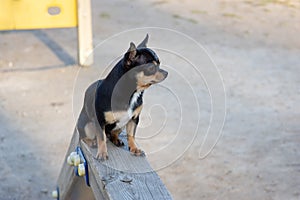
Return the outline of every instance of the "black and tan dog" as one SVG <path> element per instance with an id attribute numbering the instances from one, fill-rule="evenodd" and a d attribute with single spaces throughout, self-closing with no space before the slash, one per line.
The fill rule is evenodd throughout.
<path id="1" fill-rule="evenodd" d="M 134 155 L 141 156 L 145 153 L 135 145 L 135 137 L 136 127 L 139 121 L 139 116 L 142 109 L 144 90 L 153 84 L 161 82 L 167 77 L 168 73 L 159 68 L 160 62 L 154 51 L 146 47 L 148 40 L 148 34 L 145 39 L 136 47 L 134 43 L 130 43 L 130 47 L 123 57 L 114 67 L 105 79 L 96 81 L 87 88 L 85 95 L 84 104 L 77 123 L 77 128 L 81 138 L 91 145 L 96 140 L 98 148 L 97 154 L 97 158 L 105 161 L 108 157 L 106 142 L 106 136 L 117 146 L 124 145 L 118 137 L 124 127 L 126 128 L 129 150 Z"/>

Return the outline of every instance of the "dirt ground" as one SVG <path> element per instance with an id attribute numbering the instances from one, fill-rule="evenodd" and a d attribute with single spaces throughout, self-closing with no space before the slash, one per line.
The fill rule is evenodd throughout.
<path id="1" fill-rule="evenodd" d="M 300 105 L 300 59 L 300 0 L 207 1 L 171 0 L 98 1 L 94 0 L 92 4 L 93 16 L 93 34 L 95 46 L 115 34 L 131 29 L 145 27 L 162 27 L 184 33 L 203 45 L 210 57 L 218 67 L 223 78 L 226 94 L 226 102 L 222 95 L 223 87 L 219 83 L 221 79 L 204 67 L 199 69 L 205 77 L 202 81 L 189 66 L 185 66 L 179 56 L 166 55 L 161 51 L 161 60 L 169 70 L 169 77 L 162 85 L 151 88 L 145 97 L 150 105 L 159 105 L 150 107 L 144 111 L 143 122 L 137 134 L 147 139 L 140 138 L 140 144 L 149 154 L 150 161 L 175 199 L 300 199 Z M 51 29 L 45 30 L 0 32 L 0 199 L 51 199 L 51 192 L 55 187 L 58 176 L 73 130 L 84 88 L 95 79 L 99 78 L 112 59 L 118 57 L 128 48 L 129 40 L 139 41 L 145 30 L 129 32 L 123 41 L 121 36 L 107 42 L 109 47 L 95 53 L 95 65 L 89 68 L 81 69 L 76 65 L 77 47 L 77 38 L 76 29 Z M 178 52 L 182 52 L 194 62 L 202 62 L 202 57 L 194 50 L 193 43 L 168 35 L 166 29 L 150 34 L 150 43 L 159 48 L 160 44 L 166 49 L 178 48 Z M 211 147 L 218 137 L 214 132 L 203 140 L 207 128 L 211 125 L 211 131 L 222 127 L 224 112 L 222 103 L 226 103 L 226 121 L 221 133 L 221 138 L 207 157 L 201 159 L 201 145 L 204 140 Z M 203 82 L 205 78 L 212 87 L 212 96 L 217 103 L 214 112 L 212 111 L 208 92 Z M 186 90 L 189 82 L 196 96 Z M 159 148 L 169 144 L 166 153 Z M 208 124 L 213 113 L 215 124 Z M 160 133 L 155 137 L 150 136 L 153 131 Z M 200 106 L 197 111 L 194 100 L 198 102 Z M 157 131 L 158 127 L 164 127 L 162 132 Z M 182 129 L 176 126 L 182 122 Z"/>

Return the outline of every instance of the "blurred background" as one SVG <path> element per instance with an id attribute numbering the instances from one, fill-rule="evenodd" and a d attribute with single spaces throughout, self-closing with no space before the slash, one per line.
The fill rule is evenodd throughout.
<path id="1" fill-rule="evenodd" d="M 92 23 L 94 54 L 94 62 L 92 66 L 83 68 L 77 65 L 77 28 L 21 30 L 0 30 L 0 199 L 51 199 L 51 192 L 56 186 L 56 182 L 71 138 L 82 100 L 82 93 L 89 83 L 99 78 L 103 78 L 112 66 L 112 62 L 126 51 L 131 41 L 138 43 L 150 31 L 149 45 L 156 49 L 164 67 L 171 71 L 167 80 L 159 86 L 151 88 L 145 97 L 150 103 L 143 116 L 142 123 L 137 132 L 142 148 L 151 153 L 149 160 L 175 199 L 300 199 L 300 125 L 300 90 L 299 86 L 300 62 L 300 0 L 222 0 L 218 1 L 190 0 L 154 0 L 100 1 L 92 0 Z M 170 145 L 168 152 L 164 154 L 154 150 L 168 143 L 181 119 L 184 127 Z M 207 137 L 209 154 L 205 157 L 200 152 L 208 126 L 216 131 Z M 184 63 L 179 55 L 185 53 L 184 58 L 197 62 L 196 67 L 204 76 L 197 75 L 192 67 Z M 165 128 L 153 139 L 143 140 L 159 127 Z M 11 19 L 9 10 L 0 13 L 1 20 Z M 209 89 L 213 91 L 211 95 L 217 104 L 212 111 Z M 150 28 L 134 31 L 135 28 L 158 27 L 164 28 L 161 32 Z M 165 54 L 163 49 L 173 51 L 175 47 L 180 54 Z M 213 150 L 209 150 L 219 137 L 219 129 L 222 135 Z M 201 44 L 201 50 L 194 47 L 195 43 L 187 36 Z M 178 155 L 173 152 L 181 145 L 184 147 Z M 111 37 L 126 31 L 125 37 Z M 187 87 L 192 88 L 193 93 L 184 93 Z M 210 118 L 213 114 L 215 124 L 210 124 Z M 181 107 L 175 106 L 178 99 L 180 103 Z M 158 103 L 164 106 L 152 107 Z M 216 65 L 221 76 L 217 75 Z M 205 80 L 211 85 L 206 87 Z M 162 126 L 160 122 L 167 119 Z M 168 161 L 161 165 L 160 161 Z M 174 35 L 174 30 L 180 33 Z M 193 106 L 198 102 L 199 107 Z M 225 112 L 226 119 L 223 127 Z"/>

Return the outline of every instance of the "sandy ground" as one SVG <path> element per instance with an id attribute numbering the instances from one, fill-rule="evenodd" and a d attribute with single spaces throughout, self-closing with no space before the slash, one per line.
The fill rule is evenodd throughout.
<path id="1" fill-rule="evenodd" d="M 212 96 L 217 102 L 216 109 L 212 111 L 208 93 L 202 80 L 194 74 L 192 68 L 181 63 L 182 59 L 161 53 L 161 59 L 170 72 L 168 79 L 160 86 L 154 87 L 145 95 L 149 105 L 159 102 L 158 108 L 149 106 L 144 113 L 141 125 L 137 134 L 147 139 L 140 138 L 140 144 L 149 154 L 150 161 L 157 171 L 175 199 L 300 199 L 300 126 L 300 91 L 299 87 L 300 61 L 300 38 L 300 1 L 267 1 L 263 0 L 243 1 L 184 1 L 184 5 L 180 0 L 116 1 L 93 1 L 93 30 L 95 46 L 112 35 L 132 28 L 149 27 L 162 27 L 176 30 L 188 35 L 201 43 L 218 67 L 223 78 L 227 96 L 226 105 L 226 120 L 221 139 L 211 153 L 202 160 L 198 155 L 212 112 L 215 115 L 213 127 L 221 128 L 224 111 L 220 103 L 224 102 L 221 86 L 212 84 Z M 0 32 L 0 199 L 51 199 L 50 194 L 56 182 L 73 130 L 77 113 L 80 108 L 81 94 L 87 84 L 100 77 L 109 62 L 126 50 L 130 40 L 137 41 L 141 39 L 141 33 L 131 32 L 124 42 L 121 37 L 108 41 L 109 48 L 96 52 L 95 65 L 82 71 L 76 64 L 76 29 L 53 29 L 48 30 Z M 153 47 L 176 48 L 191 60 L 201 62 L 202 57 L 195 51 L 192 43 L 184 40 L 178 40 L 164 32 L 154 32 L 151 36 Z M 220 78 L 205 68 L 200 68 L 206 80 L 219 82 Z M 211 133 L 206 139 L 208 146 L 212 146 L 218 135 Z M 186 90 L 186 83 L 191 83 L 196 95 L 194 99 Z M 178 107 L 173 96 L 178 96 L 182 111 Z M 171 147 L 165 152 L 159 148 L 167 144 Z M 195 100 L 200 104 L 200 113 L 195 107 Z M 153 131 L 161 133 L 154 137 L 149 137 Z M 182 118 L 182 130 L 176 127 Z M 175 74 L 176 70 L 183 76 L 182 80 Z M 172 92 L 168 93 L 165 88 L 171 88 Z M 195 128 L 199 118 L 199 129 Z M 156 130 L 160 127 L 164 128 L 162 132 Z M 176 138 L 172 142 L 168 143 L 170 138 Z M 163 118 L 167 123 L 160 124 Z M 173 135 L 179 129 L 179 134 Z"/>

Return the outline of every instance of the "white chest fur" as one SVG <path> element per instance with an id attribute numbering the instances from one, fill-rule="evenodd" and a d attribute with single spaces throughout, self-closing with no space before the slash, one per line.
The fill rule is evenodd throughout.
<path id="1" fill-rule="evenodd" d="M 131 120 L 134 115 L 134 109 L 135 105 L 137 102 L 142 93 L 143 92 L 135 92 L 132 97 L 130 101 L 129 108 L 128 106 L 127 112 L 122 112 L 122 114 L 115 120 L 117 121 L 116 126 L 114 129 L 121 129 Z"/>

